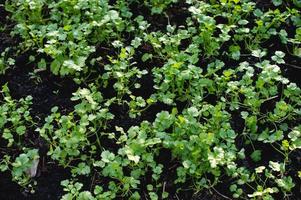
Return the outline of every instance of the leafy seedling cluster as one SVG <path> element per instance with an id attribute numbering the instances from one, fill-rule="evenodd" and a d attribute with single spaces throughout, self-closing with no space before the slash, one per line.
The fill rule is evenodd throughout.
<path id="1" fill-rule="evenodd" d="M 78 90 L 69 92 L 68 103 L 71 109 L 64 109 L 62 105 L 51 106 L 43 115 L 34 116 L 38 111 L 35 105 L 37 97 L 28 95 L 19 96 L 10 91 L 11 80 L 3 79 L 0 101 L 0 172 L 11 174 L 12 180 L 28 192 L 34 193 L 39 184 L 38 177 L 44 175 L 41 169 L 53 164 L 68 171 L 70 176 L 61 180 L 62 200 L 135 199 L 186 199 L 211 194 L 223 199 L 299 199 L 301 170 L 300 160 L 301 144 L 301 85 L 287 72 L 293 70 L 295 75 L 301 72 L 301 1 L 295 0 L 286 1 L 274 0 L 265 2 L 248 0 L 115 0 L 7 0 L 4 5 L 11 23 L 10 36 L 20 42 L 17 47 L 5 48 L 0 55 L 0 74 L 4 77 L 19 68 L 30 68 L 28 74 L 39 79 L 35 84 L 53 84 L 57 95 L 69 85 L 52 83 L 43 77 L 53 77 L 57 80 L 71 80 Z M 26 65 L 15 64 L 20 55 L 27 55 Z"/>

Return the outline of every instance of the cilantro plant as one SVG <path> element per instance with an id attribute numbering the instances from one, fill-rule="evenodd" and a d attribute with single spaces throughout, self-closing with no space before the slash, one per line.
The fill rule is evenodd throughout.
<path id="1" fill-rule="evenodd" d="M 49 109 L 44 122 L 30 115 L 32 100 L 31 96 L 16 99 L 10 94 L 7 84 L 2 85 L 0 108 L 1 152 L 0 171 L 11 171 L 12 180 L 33 193 L 40 159 L 40 149 L 31 139 L 32 134 L 46 143 L 46 159 L 53 164 L 70 172 L 70 176 L 60 182 L 65 193 L 60 199 L 128 199 L 132 200 L 145 199 L 157 200 L 177 197 L 183 193 L 200 194 L 204 191 L 229 199 L 287 199 L 296 197 L 301 170 L 295 162 L 301 147 L 301 91 L 299 83 L 294 83 L 294 75 L 299 73 L 301 52 L 301 29 L 300 0 L 287 1 L 273 0 L 265 3 L 248 0 L 211 0 L 207 1 L 189 0 L 184 1 L 170 0 L 134 0 L 128 1 L 86 0 L 13 0 L 5 2 L 5 8 L 10 13 L 9 17 L 13 22 L 11 35 L 21 41 L 17 53 L 28 55 L 28 61 L 25 70 L 32 77 L 39 77 L 36 73 L 41 71 L 41 77 L 51 73 L 61 80 L 72 78 L 77 89 L 70 99 L 76 106 L 63 111 L 61 103 Z M 10 58 L 10 48 L 1 51 L 0 64 L 0 74 L 13 73 L 19 60 Z M 44 79 L 36 79 L 37 86 L 44 87 Z M 65 87 L 64 83 L 56 85 L 61 89 Z"/>
<path id="2" fill-rule="evenodd" d="M 51 71 L 55 74 L 66 75 L 81 72 L 87 72 L 86 61 L 90 54 L 95 51 L 95 47 L 97 43 L 109 40 L 111 38 L 118 38 L 120 33 L 125 27 L 125 23 L 119 15 L 119 13 L 110 6 L 108 1 L 99 1 L 95 0 L 91 1 L 60 1 L 56 2 L 50 1 L 31 1 L 15 0 L 6 4 L 6 9 L 12 13 L 12 17 L 17 23 L 15 27 L 14 34 L 19 35 L 24 39 L 23 45 L 25 49 L 31 48 L 35 48 L 38 53 L 42 53 L 50 56 L 53 60 L 49 64 Z M 42 10 L 48 10 L 47 14 Z"/>
<path id="3" fill-rule="evenodd" d="M 48 154 L 52 159 L 56 160 L 65 167 L 69 166 L 73 160 L 77 160 L 79 156 L 81 160 L 85 160 L 92 154 L 96 154 L 95 149 L 101 146 L 100 136 L 102 131 L 106 130 L 106 123 L 115 116 L 110 113 L 107 107 L 102 104 L 103 98 L 100 92 L 96 91 L 95 86 L 91 85 L 91 89 L 84 88 L 77 91 L 72 98 L 72 100 L 80 102 L 74 108 L 75 110 L 67 115 L 63 115 L 58 112 L 58 107 L 51 108 L 52 114 L 46 117 L 44 127 L 36 129 L 45 140 L 49 142 L 50 145 Z M 90 174 L 80 169 L 75 169 L 74 172 L 78 174 Z M 96 141 L 92 143 L 89 139 L 92 137 L 96 137 Z M 82 164 L 80 167 L 84 167 Z"/>
<path id="4" fill-rule="evenodd" d="M 9 88 L 6 84 L 2 86 L 1 95 L 1 103 L 0 107 L 1 113 L 0 120 L 1 139 L 5 142 L 1 144 L 1 148 L 5 149 L 3 157 L 0 160 L 0 172 L 11 171 L 12 180 L 27 190 L 33 193 L 34 191 L 34 184 L 37 184 L 32 178 L 36 176 L 37 172 L 37 166 L 39 162 L 39 155 L 37 149 L 29 148 L 25 141 L 28 136 L 30 130 L 35 124 L 30 114 L 30 107 L 32 103 L 32 97 L 30 96 L 16 100 L 11 97 Z M 10 154 L 13 149 L 16 153 Z M 4 144 L 6 146 L 2 146 Z"/>
<path id="5" fill-rule="evenodd" d="M 148 73 L 147 70 L 141 70 L 137 67 L 133 66 L 137 63 L 131 62 L 132 57 L 135 52 L 134 48 L 130 47 L 126 47 L 128 48 L 122 48 L 120 54 L 119 53 L 118 59 L 114 60 L 116 59 L 111 58 L 111 64 L 106 65 L 104 68 L 106 72 L 101 76 L 103 83 L 104 87 L 106 88 L 110 82 L 110 79 L 113 79 L 117 81 L 113 84 L 113 87 L 117 93 L 116 98 L 116 99 L 120 105 L 122 103 L 121 102 L 125 95 L 131 95 L 131 89 L 134 88 L 138 88 L 140 87 L 139 83 L 135 83 L 136 79 L 139 79 L 144 75 Z"/>
<path id="6" fill-rule="evenodd" d="M 16 100 L 11 97 L 9 89 L 6 83 L 2 88 L 1 93 L 2 97 L 0 109 L 1 111 L 0 129 L 2 133 L 1 136 L 6 142 L 6 147 L 10 147 L 14 146 L 20 149 L 24 146 L 24 139 L 26 135 L 29 128 L 34 125 L 34 123 L 30 114 L 30 107 L 32 103 L 32 97 L 30 96 Z"/>

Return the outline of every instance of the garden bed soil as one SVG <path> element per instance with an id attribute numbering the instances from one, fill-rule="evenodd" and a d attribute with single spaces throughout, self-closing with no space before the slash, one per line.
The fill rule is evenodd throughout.
<path id="1" fill-rule="evenodd" d="M 37 121 L 43 123 L 44 118 L 50 113 L 50 109 L 54 106 L 59 106 L 62 113 L 67 113 L 73 109 L 74 102 L 70 101 L 72 94 L 79 87 L 70 78 L 61 78 L 53 75 L 48 71 L 38 73 L 38 77 L 33 76 L 29 73 L 33 71 L 33 65 L 28 62 L 28 54 L 26 53 L 17 57 L 15 66 L 7 71 L 6 74 L 1 76 L 0 81 L 1 85 L 8 83 L 12 97 L 18 99 L 29 95 L 33 96 L 33 104 L 31 112 Z M 63 194 L 62 187 L 59 187 L 62 180 L 66 179 L 69 175 L 68 171 L 59 167 L 54 163 L 50 163 L 46 159 L 44 165 L 39 167 L 39 174 L 36 179 L 37 185 L 35 194 L 30 194 L 22 190 L 17 184 L 12 182 L 10 174 L 6 173 L 0 173 L 0 199 L 11 200 L 30 200 L 37 199 L 58 200 Z M 180 194 L 176 194 L 175 187 L 171 181 L 170 176 L 175 176 L 175 171 L 166 169 L 163 177 L 166 181 L 167 190 L 171 191 L 170 199 L 180 200 L 181 199 L 186 200 L 190 199 L 197 200 L 219 200 L 231 195 L 228 190 L 227 177 L 224 182 L 217 185 L 214 190 L 209 191 L 205 191 L 193 196 L 192 191 L 187 188 L 187 191 Z M 171 107 L 161 104 L 157 104 L 143 113 L 141 117 L 133 120 L 125 115 L 127 108 L 121 107 L 113 107 L 112 112 L 117 117 L 111 125 L 113 128 L 116 124 L 126 129 L 133 125 L 137 125 L 144 120 L 153 121 L 158 111 L 165 110 L 171 110 Z M 187 18 L 187 11 L 185 5 L 178 5 L 167 11 L 171 23 L 179 25 L 179 22 L 184 22 L 183 18 Z M 152 30 L 157 30 L 165 28 L 167 23 L 166 19 L 161 16 L 151 16 L 148 10 L 139 8 L 137 15 L 141 14 L 154 24 Z M 290 66 L 282 66 L 283 74 L 290 80 L 301 86 L 301 70 Z M 134 92 L 141 96 L 148 96 L 153 93 L 152 80 L 151 74 L 141 80 L 142 88 Z M 17 45 L 16 39 L 12 39 L 8 33 L 2 32 L 0 35 L 0 52 L 7 47 Z M 173 162 L 169 151 L 162 151 L 157 160 L 172 168 Z M 43 154 L 47 148 L 36 134 L 32 133 L 29 138 Z M 297 151 L 290 156 L 293 161 L 292 166 L 297 172 L 301 164 L 301 151 Z M 242 131 L 241 129 L 244 125 L 244 121 L 237 115 L 233 124 L 233 128 L 237 131 Z M 270 148 L 263 147 L 264 151 L 263 158 L 275 157 L 275 151 Z M 301 199 L 301 185 L 300 181 L 294 190 L 294 195 L 291 199 Z M 8 23 L 5 17 L 7 14 L 0 6 L 0 19 L 3 25 Z M 287 58 L 287 61 L 293 65 L 300 64 L 301 60 L 292 56 Z M 246 159 L 242 165 L 254 167 L 252 161 Z M 260 1 L 259 5 L 265 8 L 272 5 L 265 1 Z M 0 157 L 7 153 L 0 149 Z M 89 177 L 86 181 L 93 182 L 93 177 Z M 146 51 L 150 49 L 146 45 L 142 51 Z M 179 104 L 179 110 L 186 105 Z M 162 65 L 158 60 L 157 65 Z M 280 49 L 286 52 L 284 47 Z M 107 91 L 102 91 L 105 95 Z M 109 94 L 109 88 L 106 94 Z M 269 41 L 273 43 L 276 41 Z M 45 155 L 40 156 L 45 157 Z"/>

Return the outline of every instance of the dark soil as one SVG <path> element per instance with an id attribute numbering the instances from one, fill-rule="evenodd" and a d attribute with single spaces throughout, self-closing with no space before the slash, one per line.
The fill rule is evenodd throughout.
<path id="1" fill-rule="evenodd" d="M 22 190 L 16 183 L 12 182 L 10 174 L 4 173 L 6 174 L 1 174 L 0 178 L 0 199 L 11 200 L 49 200 L 57 200 L 61 198 L 64 193 L 62 187 L 60 187 L 60 182 L 65 179 L 69 178 L 69 171 L 53 166 L 48 166 L 46 171 L 40 173 L 39 177 L 36 178 L 37 186 L 35 190 L 35 194 L 30 194 Z"/>

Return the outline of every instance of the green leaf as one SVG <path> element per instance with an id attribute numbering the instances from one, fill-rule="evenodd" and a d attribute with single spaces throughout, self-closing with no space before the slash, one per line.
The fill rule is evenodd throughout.
<path id="1" fill-rule="evenodd" d="M 77 170 L 78 174 L 85 175 L 86 175 L 90 174 L 90 170 L 91 171 L 89 166 L 82 162 L 78 164 L 78 169 Z"/>
<path id="2" fill-rule="evenodd" d="M 82 69 L 82 67 L 74 62 L 73 60 L 66 60 L 65 62 L 64 60 L 63 67 L 64 67 L 75 70 L 76 71 L 81 71 Z"/>
<path id="3" fill-rule="evenodd" d="M 79 200 L 96 200 L 91 193 L 92 192 L 86 191 L 82 191 L 84 192 L 81 192 L 77 198 Z"/>
<path id="4" fill-rule="evenodd" d="M 129 160 L 134 161 L 136 164 L 139 163 L 140 157 L 141 156 L 128 154 L 127 156 Z"/>
<path id="5" fill-rule="evenodd" d="M 26 131 L 26 127 L 22 125 L 20 127 L 19 125 L 16 129 L 16 133 L 19 135 L 23 135 Z"/>
<path id="6" fill-rule="evenodd" d="M 276 51 L 274 56 L 272 56 L 272 60 L 279 64 L 283 64 L 286 62 L 282 59 L 285 57 L 285 53 L 284 53 L 281 51 Z"/>
<path id="7" fill-rule="evenodd" d="M 253 50 L 252 52 L 252 56 L 259 58 L 261 58 L 265 56 L 267 54 L 266 51 L 262 51 L 261 49 L 256 49 L 258 50 Z"/>
<path id="8" fill-rule="evenodd" d="M 154 189 L 153 186 L 154 185 L 149 184 L 148 183 L 147 188 L 148 191 L 152 191 Z"/>
<path id="9" fill-rule="evenodd" d="M 11 133 L 9 129 L 4 129 L 2 136 L 3 138 L 7 140 L 12 139 L 13 139 L 13 135 Z"/>
<path id="10" fill-rule="evenodd" d="M 252 160 L 255 162 L 259 162 L 261 159 L 261 150 L 255 150 L 251 155 Z"/>
<path id="11" fill-rule="evenodd" d="M 272 0 L 272 3 L 276 6 L 280 6 L 282 4 L 282 0 Z"/>
<path id="12" fill-rule="evenodd" d="M 268 132 L 269 134 L 268 130 L 263 131 L 260 135 L 259 135 L 257 139 L 259 140 L 257 141 L 267 141 L 268 137 L 269 139 L 269 135 Z"/>
<path id="13" fill-rule="evenodd" d="M 44 60 L 46 59 L 41 59 L 39 63 L 38 64 L 38 68 L 41 69 L 46 69 L 47 65 L 46 61 Z"/>
<path id="14" fill-rule="evenodd" d="M 149 60 L 153 58 L 153 55 L 149 53 L 144 53 L 146 54 L 143 54 L 142 58 L 141 58 L 143 62 L 147 62 L 145 61 Z"/>
<path id="15" fill-rule="evenodd" d="M 103 151 L 101 154 L 102 161 L 106 163 L 108 163 L 114 160 L 115 159 L 115 155 L 112 153 L 108 151 Z"/>
<path id="16" fill-rule="evenodd" d="M 58 75 L 58 74 L 60 70 L 61 64 L 58 60 L 54 60 L 54 62 L 53 60 L 50 66 L 51 71 L 56 75 Z"/>
<path id="17" fill-rule="evenodd" d="M 262 173 L 263 173 L 263 171 L 267 168 L 264 166 L 260 166 L 256 168 L 255 167 L 255 171 L 257 174 Z"/>
<path id="18" fill-rule="evenodd" d="M 284 177 L 280 179 L 277 179 L 276 182 L 280 188 L 282 188 L 284 191 L 289 192 L 290 192 L 293 187 L 295 187 L 295 184 L 294 184 L 292 179 L 289 175 L 288 177 Z"/>
<path id="19" fill-rule="evenodd" d="M 261 10 L 257 8 L 258 9 L 253 10 L 255 11 L 253 12 L 256 17 L 260 17 L 264 14 Z"/>
<path id="20" fill-rule="evenodd" d="M 269 143 L 270 141 L 272 143 L 277 141 L 281 141 L 284 137 L 283 131 L 279 130 L 277 131 L 273 134 L 270 136 L 269 137 L 268 141 L 269 139 Z"/>
<path id="21" fill-rule="evenodd" d="M 293 53 L 294 55 L 300 57 L 301 57 L 301 48 L 295 47 L 294 46 Z"/>
<path id="22" fill-rule="evenodd" d="M 273 171 L 280 172 L 281 170 L 281 165 L 277 162 L 269 161 L 269 166 Z"/>

